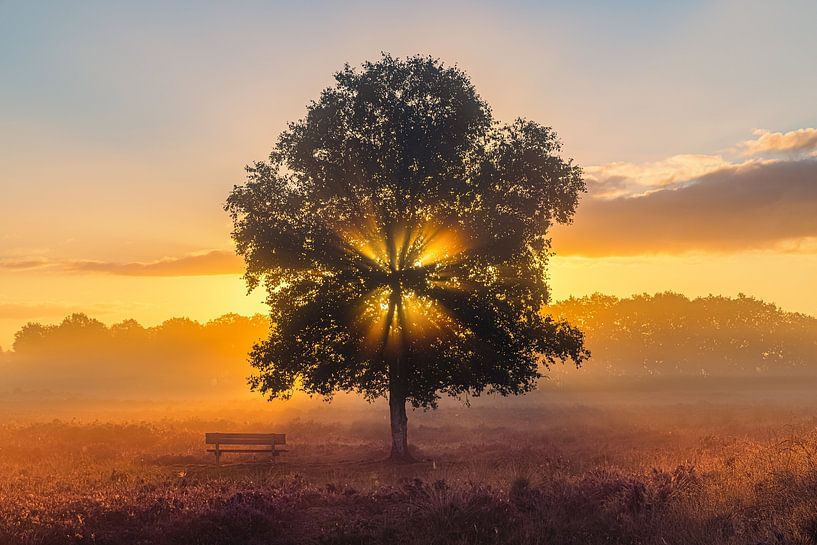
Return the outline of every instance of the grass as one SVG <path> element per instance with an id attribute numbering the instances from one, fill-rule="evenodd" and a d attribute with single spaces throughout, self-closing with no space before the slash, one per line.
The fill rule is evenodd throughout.
<path id="1" fill-rule="evenodd" d="M 713 405 L 639 406 L 596 406 L 551 405 L 516 407 L 511 404 L 503 408 L 446 408 L 436 413 L 413 414 L 411 436 L 419 462 L 397 466 L 386 463 L 386 427 L 376 412 L 343 413 L 344 422 L 333 421 L 329 409 L 314 420 L 295 419 L 273 427 L 288 434 L 288 452 L 272 462 L 262 457 L 232 455 L 221 468 L 204 451 L 204 431 L 266 431 L 270 423 L 245 421 L 163 420 L 132 422 L 10 422 L 0 425 L 0 543 L 57 545 L 70 543 L 211 545 L 240 543 L 345 544 L 362 543 L 502 544 L 780 544 L 817 543 L 817 410 L 805 407 Z"/>

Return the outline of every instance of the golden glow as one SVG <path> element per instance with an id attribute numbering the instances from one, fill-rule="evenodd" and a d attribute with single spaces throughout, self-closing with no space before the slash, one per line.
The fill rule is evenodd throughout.
<path id="1" fill-rule="evenodd" d="M 0 348 L 10 349 L 14 333 L 28 321 L 59 322 L 70 312 L 85 312 L 109 324 L 132 317 L 146 325 L 157 324 L 172 316 L 185 316 L 204 321 L 229 312 L 244 314 L 267 313 L 262 289 L 248 297 L 241 275 L 166 277 L 138 277 L 83 273 L 63 274 L 41 271 L 0 271 Z M 553 300 L 599 292 L 617 296 L 673 290 L 692 297 L 712 294 L 735 295 L 741 292 L 776 303 L 786 310 L 817 314 L 817 292 L 801 288 L 812 284 L 817 274 L 817 255 L 788 252 L 747 252 L 738 254 L 707 254 L 595 258 L 554 256 L 548 265 Z M 388 296 L 377 303 L 376 310 L 383 316 L 388 309 Z M 456 279 L 439 280 L 448 289 L 456 289 Z"/>
<path id="2" fill-rule="evenodd" d="M 65 138 L 49 124 L 19 123 L 4 164 L 0 212 L 0 257 L 18 261 L 59 261 L 150 262 L 209 249 L 232 251 L 230 219 L 219 209 L 232 184 L 241 181 L 240 165 L 268 154 L 271 125 L 302 117 L 304 97 L 313 97 L 327 71 L 323 70 L 300 87 L 286 87 L 280 100 L 267 101 L 263 85 L 253 86 L 259 96 L 230 96 L 231 91 L 217 94 L 220 102 L 207 105 L 208 121 L 216 129 L 191 133 L 188 147 L 157 145 L 152 134 L 149 145 L 111 153 L 110 139 Z M 239 265 L 233 275 L 158 277 L 136 277 L 94 272 L 0 269 L 0 348 L 9 349 L 15 332 L 28 321 L 59 322 L 69 312 L 84 311 L 108 323 L 131 317 L 150 325 L 178 315 L 204 320 L 229 312 L 266 313 L 261 289 L 247 297 Z M 520 103 L 520 89 L 490 75 L 506 59 L 497 53 L 492 59 L 474 48 L 437 44 L 442 57 L 461 58 L 502 120 L 521 114 L 553 123 L 569 145 L 568 151 L 596 179 L 625 175 L 643 191 L 721 168 L 724 161 L 735 165 L 747 159 L 743 153 L 786 150 L 814 134 L 813 128 L 778 134 L 764 132 L 738 144 L 738 158 L 707 148 L 700 156 L 676 154 L 696 148 L 675 139 L 682 133 L 673 123 L 651 126 L 656 116 L 640 123 L 611 123 L 607 131 L 584 121 L 598 118 L 543 110 L 539 86 Z M 787 309 L 817 314 L 817 291 L 809 288 L 817 274 L 817 257 L 812 247 L 798 253 L 737 251 L 727 254 L 610 257 L 554 257 L 549 264 L 553 299 L 596 292 L 625 296 L 634 293 L 674 290 L 690 296 L 744 292 L 776 303 Z M 355 251 L 387 267 L 385 240 L 372 220 L 349 229 L 343 236 Z M 459 233 L 444 231 L 428 240 L 423 252 L 411 262 L 416 268 L 455 258 L 467 245 Z M 568 249 L 564 237 L 583 226 L 581 216 L 573 224 L 552 232 L 555 250 Z M 633 138 L 609 138 L 625 125 L 633 131 L 651 135 L 648 142 Z M 431 281 L 455 290 L 457 278 Z M 428 238 L 442 227 L 428 224 L 422 230 Z M 670 135 L 665 146 L 653 136 L 663 131 Z M 623 238 L 616 245 L 620 251 L 632 245 Z M 179 119 L 178 130 L 192 130 L 185 120 Z M 51 160 L 41 161 L 45 141 Z M 736 134 L 748 128 L 739 124 L 729 129 Z M 592 237 L 585 237 L 582 245 L 586 254 Z M 259 116 L 258 104 L 272 109 Z M 617 190 L 613 182 L 605 191 Z M 579 216 L 588 203 L 579 205 Z"/>
<path id="3" fill-rule="evenodd" d="M 247 296 L 245 281 L 238 275 L 159 277 L 141 277 L 110 275 L 95 273 L 74 274 L 22 271 L 0 271 L 0 348 L 10 350 L 15 332 L 29 320 L 44 323 L 60 323 L 66 315 L 75 312 L 83 312 L 110 325 L 125 319 L 135 319 L 145 326 L 156 325 L 174 316 L 182 316 L 201 321 L 206 321 L 231 312 L 247 315 L 269 313 L 263 302 L 265 295 L 260 289 Z"/>
<path id="4" fill-rule="evenodd" d="M 401 308 L 390 304 L 392 293 L 389 288 L 385 287 L 377 290 L 367 296 L 359 310 L 358 326 L 363 332 L 364 346 L 366 350 L 373 353 L 379 350 L 393 350 L 398 348 L 403 334 L 415 342 L 431 341 L 454 330 L 456 325 L 454 320 L 441 304 L 430 298 L 408 290 L 401 294 L 400 302 Z"/>
<path id="5" fill-rule="evenodd" d="M 635 294 L 674 291 L 692 297 L 705 296 L 710 294 L 733 296 L 743 293 L 777 304 L 785 310 L 817 315 L 817 290 L 803 290 L 817 278 L 817 255 L 791 252 L 755 251 L 735 254 L 702 253 L 681 255 L 653 255 L 626 257 L 601 257 L 555 256 L 549 262 L 549 272 L 552 300 L 561 300 L 571 296 L 581 296 L 596 293 L 626 297 Z"/>
<path id="6" fill-rule="evenodd" d="M 463 236 L 454 230 L 430 223 L 417 227 L 396 226 L 387 232 L 377 226 L 374 220 L 368 219 L 362 225 L 337 229 L 351 250 L 369 261 L 384 274 L 397 274 L 401 271 L 415 271 L 426 275 L 426 281 L 434 287 L 452 289 L 459 287 L 459 279 L 437 273 L 442 267 L 455 261 L 468 247 Z M 362 333 L 365 348 L 370 351 L 398 349 L 401 339 L 410 338 L 415 342 L 433 339 L 454 327 L 454 321 L 440 304 L 429 297 L 418 293 L 401 280 L 389 280 L 399 283 L 399 287 L 392 284 L 379 287 L 365 297 L 357 310 L 357 324 Z"/>
<path id="7" fill-rule="evenodd" d="M 361 222 L 355 225 L 345 225 L 337 227 L 336 230 L 340 238 L 348 244 L 349 248 L 353 251 L 384 268 L 388 268 L 388 251 L 384 237 L 379 236 L 379 228 L 374 219 L 373 214 L 367 212 Z"/>
<path id="8" fill-rule="evenodd" d="M 404 297 L 404 308 L 406 327 L 410 335 L 421 339 L 432 338 L 434 333 L 438 335 L 452 330 L 455 324 L 453 319 L 444 307 L 435 300 L 421 296 L 409 291 Z"/>
<path id="9" fill-rule="evenodd" d="M 384 334 L 390 307 L 389 301 L 390 295 L 390 290 L 384 286 L 368 294 L 358 309 L 358 326 L 363 332 L 364 345 L 367 351 L 374 351 L 378 349 L 384 340 Z M 388 342 L 392 335 L 392 328 L 389 328 L 385 341 Z"/>
<path id="10" fill-rule="evenodd" d="M 416 262 L 420 264 L 416 266 L 435 264 L 444 264 L 456 259 L 469 247 L 464 237 L 454 230 L 431 226 L 427 226 L 421 230 L 420 237 L 422 241 L 422 249 L 419 253 Z"/>
<path id="11" fill-rule="evenodd" d="M 449 262 L 468 248 L 465 238 L 455 230 L 430 222 L 418 227 L 407 226 L 402 224 L 394 226 L 387 232 L 377 224 L 372 213 L 368 213 L 362 221 L 356 218 L 356 224 L 337 226 L 335 230 L 351 251 L 380 266 L 383 270 L 404 269 L 408 263 L 417 268 Z"/>
<path id="12" fill-rule="evenodd" d="M 348 35 L 355 38 L 338 42 L 330 26 L 316 27 L 314 17 L 298 18 L 308 25 L 309 36 L 318 41 L 294 54 L 285 46 L 301 36 L 308 26 L 285 25 L 285 32 L 270 33 L 262 17 L 257 24 L 233 25 L 242 41 L 267 45 L 262 55 L 276 69 L 259 70 L 241 48 L 223 49 L 222 40 L 211 40 L 191 58 L 186 37 L 197 27 L 157 26 L 151 40 L 133 40 L 132 32 L 111 32 L 108 24 L 85 25 L 89 45 L 98 42 L 102 31 L 106 46 L 65 59 L 61 55 L 40 55 L 40 47 L 15 47 L 23 70 L 66 78 L 75 93 L 64 93 L 65 84 L 28 91 L 23 86 L 3 103 L 10 128 L 3 135 L 2 180 L 0 180 L 0 257 L 149 262 L 208 249 L 232 250 L 229 220 L 219 207 L 234 183 L 241 183 L 242 164 L 268 156 L 277 128 L 304 115 L 304 104 L 329 82 L 329 74 L 347 60 L 355 64 L 385 48 L 407 55 L 421 50 L 463 66 L 500 120 L 522 116 L 554 125 L 566 143 L 566 153 L 595 177 L 626 175 L 641 191 L 722 167 L 732 159 L 719 147 L 737 143 L 737 162 L 752 154 L 793 150 L 813 135 L 813 128 L 778 133 L 760 130 L 751 139 L 728 140 L 748 132 L 757 121 L 780 129 L 772 113 L 758 120 L 756 112 L 778 112 L 781 93 L 787 95 L 784 125 L 813 120 L 811 75 L 799 63 L 780 63 L 790 77 L 779 78 L 780 93 L 748 91 L 741 78 L 720 78 L 706 71 L 676 80 L 705 51 L 717 54 L 723 44 L 738 43 L 710 30 L 719 26 L 737 40 L 744 38 L 726 4 L 709 3 L 681 20 L 662 47 L 643 53 L 660 62 L 612 64 L 619 61 L 611 47 L 587 58 L 619 70 L 593 70 L 570 59 L 588 52 L 585 36 L 570 30 L 586 26 L 585 18 L 551 12 L 545 22 L 528 12 L 474 4 L 465 12 L 453 3 L 429 19 L 422 10 L 372 10 L 378 24 L 350 16 Z M 123 277 L 94 273 L 0 270 L 0 347 L 9 348 L 14 332 L 27 321 L 60 321 L 68 312 L 85 311 L 107 322 L 133 317 L 154 324 L 176 314 L 208 319 L 227 312 L 266 312 L 262 292 L 247 297 L 238 269 L 233 276 Z M 815 256 L 749 252 L 701 258 L 681 257 L 554 258 L 550 264 L 553 292 L 556 299 L 597 291 L 623 294 L 672 289 L 689 294 L 734 293 L 736 289 L 780 304 L 785 308 L 817 314 Z M 382 237 L 362 237 L 359 251 L 372 259 L 385 255 Z M 157 77 L 145 78 L 138 70 L 111 70 L 124 54 Z M 635 107 L 628 79 L 653 90 L 640 96 Z M 732 97 L 722 103 L 728 112 L 712 116 L 713 97 Z M 554 70 L 564 76 L 565 85 L 547 85 Z M 231 77 L 213 78 L 198 60 Z M 15 78 L 16 84 L 37 84 L 39 79 Z M 701 130 L 717 147 L 701 145 Z M 616 183 L 602 189 L 609 195 L 620 189 Z M 679 102 L 693 100 L 689 108 L 672 108 Z M 766 41 L 750 44 L 765 54 Z M 520 32 L 545 26 L 553 32 Z M 741 14 L 762 22 L 762 13 Z M 749 65 L 752 54 L 735 59 Z M 581 217 L 564 231 L 581 227 Z M 496 36 L 488 48 L 482 36 Z M 429 256 L 415 260 L 427 266 Z"/>

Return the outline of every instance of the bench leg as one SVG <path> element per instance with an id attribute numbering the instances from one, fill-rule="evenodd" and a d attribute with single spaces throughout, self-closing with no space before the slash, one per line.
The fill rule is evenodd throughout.
<path id="1" fill-rule="evenodd" d="M 220 465 L 220 461 L 221 453 L 219 447 L 219 445 L 217 444 L 215 449 L 215 453 L 216 465 Z"/>

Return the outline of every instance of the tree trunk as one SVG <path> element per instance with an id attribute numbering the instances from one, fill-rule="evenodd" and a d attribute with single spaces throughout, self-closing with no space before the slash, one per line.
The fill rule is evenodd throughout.
<path id="1" fill-rule="evenodd" d="M 390 458 L 395 461 L 410 461 L 411 457 L 408 452 L 407 433 L 407 424 L 406 401 L 404 396 L 398 395 L 390 391 L 389 401 L 392 443 L 391 455 Z"/>
<path id="2" fill-rule="evenodd" d="M 406 402 L 408 389 L 407 378 L 407 355 L 398 353 L 397 357 L 390 362 L 389 369 L 389 397 L 390 417 L 392 441 L 391 460 L 400 462 L 411 461 L 411 457 L 408 450 L 407 435 L 407 423 Z M 401 347 L 397 349 L 402 351 L 407 349 L 405 334 L 406 321 L 401 298 L 402 291 L 399 281 L 395 281 L 392 287 L 390 310 L 396 311 Z"/>

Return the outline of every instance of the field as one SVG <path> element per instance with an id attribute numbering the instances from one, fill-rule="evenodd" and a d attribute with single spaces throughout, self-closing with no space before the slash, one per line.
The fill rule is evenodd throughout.
<path id="1" fill-rule="evenodd" d="M 34 418 L 10 420 L 0 426 L 0 544 L 92 543 L 121 544 L 385 543 L 652 544 L 784 544 L 817 543 L 817 409 L 806 406 L 718 404 L 713 403 L 584 405 L 555 402 L 465 406 L 447 405 L 436 412 L 411 414 L 410 435 L 418 462 L 397 466 L 385 463 L 387 431 L 383 407 L 325 406 L 270 418 L 259 412 L 236 413 L 216 420 L 212 412 L 196 416 L 180 411 L 180 416 L 41 421 Z M 203 450 L 204 431 L 286 431 L 289 451 L 274 460 L 234 455 L 217 468 Z"/>

